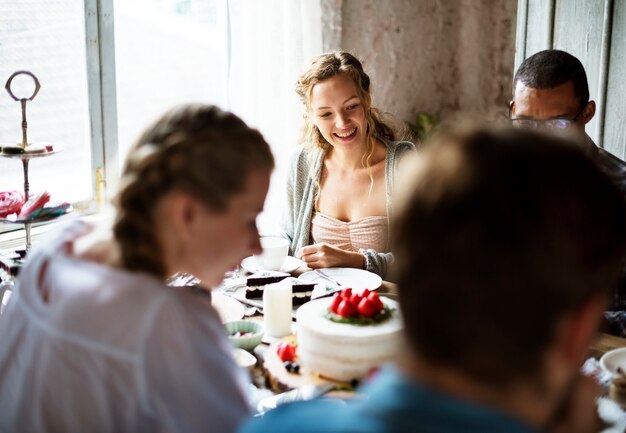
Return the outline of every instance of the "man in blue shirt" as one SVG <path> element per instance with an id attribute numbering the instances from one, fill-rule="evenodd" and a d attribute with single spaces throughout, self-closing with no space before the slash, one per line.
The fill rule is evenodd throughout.
<path id="1" fill-rule="evenodd" d="M 242 432 L 291 432 L 367 433 L 382 432 L 477 433 L 588 432 L 597 427 L 594 401 L 596 385 L 579 371 L 626 254 L 626 206 L 616 186 L 579 148 L 564 140 L 521 130 L 454 132 L 440 136 L 424 150 L 412 190 L 394 227 L 394 250 L 397 260 L 398 281 L 408 354 L 394 366 L 388 366 L 360 391 L 358 397 L 348 403 L 326 399 L 285 405 L 247 423 Z"/>

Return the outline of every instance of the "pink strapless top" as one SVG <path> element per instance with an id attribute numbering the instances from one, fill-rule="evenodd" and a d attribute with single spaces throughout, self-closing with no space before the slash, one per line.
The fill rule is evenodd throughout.
<path id="1" fill-rule="evenodd" d="M 367 249 L 373 249 L 378 252 L 386 252 L 388 247 L 388 220 L 386 216 L 373 216 L 365 217 L 355 221 L 345 222 L 319 212 L 314 212 L 311 224 L 312 239 L 316 243 L 324 242 L 342 249 L 352 251 L 357 251 L 362 248 Z"/>

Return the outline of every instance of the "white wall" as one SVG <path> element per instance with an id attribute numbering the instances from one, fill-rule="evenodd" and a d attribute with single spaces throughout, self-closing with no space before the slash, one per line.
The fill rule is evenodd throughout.
<path id="1" fill-rule="evenodd" d="M 405 120 L 411 120 L 416 113 L 422 111 L 441 114 L 442 118 L 448 118 L 457 114 L 478 114 L 493 117 L 506 115 L 513 72 L 515 49 L 516 2 L 511 0 L 322 0 L 324 50 L 343 48 L 356 54 L 363 60 L 372 80 L 375 105 Z"/>

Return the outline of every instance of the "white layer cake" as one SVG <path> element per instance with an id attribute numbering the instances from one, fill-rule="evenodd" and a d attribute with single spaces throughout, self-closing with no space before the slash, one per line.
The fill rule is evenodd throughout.
<path id="1" fill-rule="evenodd" d="M 402 350 L 402 322 L 397 302 L 381 296 L 383 303 L 394 310 L 391 318 L 379 324 L 367 325 L 354 325 L 334 322 L 324 317 L 332 302 L 332 297 L 307 302 L 297 310 L 297 331 L 298 347 L 297 352 L 302 366 L 325 377 L 341 381 L 348 381 L 361 378 L 372 368 L 386 362 L 396 359 Z"/>

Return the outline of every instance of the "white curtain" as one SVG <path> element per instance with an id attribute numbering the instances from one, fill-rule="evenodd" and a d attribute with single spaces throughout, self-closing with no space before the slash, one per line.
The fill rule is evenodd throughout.
<path id="1" fill-rule="evenodd" d="M 237 114 L 251 126 L 259 129 L 271 146 L 276 160 L 276 165 L 264 211 L 257 221 L 262 234 L 272 234 L 278 231 L 285 191 L 285 182 L 288 159 L 292 149 L 298 144 L 304 108 L 295 93 L 295 84 L 298 77 L 307 67 L 311 58 L 321 53 L 322 46 L 321 27 L 321 9 L 319 0 L 227 0 L 229 31 L 229 60 L 227 108 Z"/>

